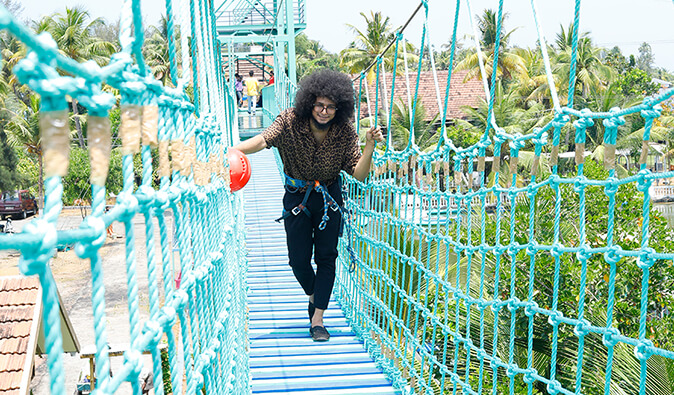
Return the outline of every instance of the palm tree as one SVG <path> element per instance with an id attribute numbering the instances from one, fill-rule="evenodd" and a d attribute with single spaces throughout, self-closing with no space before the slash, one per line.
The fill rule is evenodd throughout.
<path id="1" fill-rule="evenodd" d="M 414 112 L 414 136 L 416 145 L 423 151 L 436 145 L 440 135 L 437 131 L 437 127 L 434 126 L 439 118 L 439 114 L 437 114 L 430 120 L 426 120 L 427 116 L 427 112 L 421 100 L 417 100 Z M 410 135 L 412 114 L 405 100 L 400 98 L 394 102 L 392 113 L 391 129 L 392 137 L 392 141 L 395 149 L 401 150 L 408 146 Z"/>
<path id="2" fill-rule="evenodd" d="M 363 31 L 352 25 L 348 25 L 356 35 L 356 39 L 350 44 L 348 48 L 340 52 L 340 68 L 350 73 L 360 73 L 375 62 L 378 56 L 382 55 L 383 66 L 389 72 L 401 72 L 404 68 L 404 61 L 398 61 L 397 70 L 393 70 L 395 50 L 390 50 L 383 54 L 388 45 L 394 40 L 395 36 L 388 17 L 383 17 L 381 12 L 371 12 L 370 17 L 363 13 L 360 14 L 365 20 L 367 28 Z M 383 84 L 383 78 L 379 78 L 376 82 L 383 93 L 380 99 L 385 109 L 389 100 L 386 96 L 387 91 Z M 418 62 L 418 56 L 413 54 L 417 51 L 409 43 L 406 48 L 408 52 L 408 60 L 412 62 Z M 366 82 L 370 83 L 375 80 L 376 72 L 376 67 L 371 67 L 366 74 Z M 400 45 L 398 59 L 403 59 L 402 53 L 403 49 Z M 380 108 L 377 102 L 374 107 Z"/>
<path id="3" fill-rule="evenodd" d="M 150 66 L 153 76 L 165 85 L 171 81 L 170 66 L 169 48 L 167 36 L 166 24 L 166 20 L 163 15 L 160 22 L 160 28 L 151 25 L 149 29 L 150 37 L 145 42 L 143 53 L 144 58 L 148 66 Z"/>
<path id="4" fill-rule="evenodd" d="M 576 59 L 576 82 L 575 91 L 583 98 L 587 98 L 592 89 L 599 90 L 605 89 L 615 80 L 616 76 L 615 70 L 609 66 L 603 64 L 600 58 L 600 48 L 594 46 L 590 38 L 583 38 L 578 43 Z M 569 74 L 572 56 L 572 48 L 567 46 L 564 50 L 559 52 L 556 57 L 553 67 L 553 73 L 557 76 L 559 83 L 559 92 L 560 99 L 568 99 Z"/>
<path id="5" fill-rule="evenodd" d="M 366 14 L 361 12 L 360 14 L 365 20 L 366 26 L 365 32 L 352 25 L 346 24 L 356 35 L 356 39 L 344 50 L 340 53 L 341 61 L 340 66 L 352 73 L 356 73 L 360 72 L 369 66 L 383 51 L 394 38 L 393 30 L 390 24 L 390 18 L 382 16 L 381 12 L 371 12 L 370 19 Z M 387 64 L 389 70 L 391 70 L 393 63 L 393 59 L 389 54 L 384 60 Z M 373 78 L 367 78 L 371 81 Z"/>
<path id="6" fill-rule="evenodd" d="M 38 204 L 42 209 L 44 200 L 43 191 L 43 154 L 39 126 L 40 96 L 32 92 L 29 96 L 29 105 L 27 105 L 13 96 L 9 96 L 4 104 L 3 115 L 6 119 L 4 125 L 9 144 L 15 147 L 23 147 L 27 153 L 36 157 L 38 161 Z"/>
<path id="7" fill-rule="evenodd" d="M 507 46 L 510 36 L 515 30 L 507 31 L 502 29 L 500 41 L 499 56 L 497 67 L 497 77 L 501 77 L 505 80 L 510 80 L 515 77 L 526 77 L 526 67 L 522 58 L 515 52 L 509 50 Z M 478 24 L 481 34 L 480 43 L 482 48 L 488 81 L 491 85 L 491 78 L 493 70 L 493 63 L 496 41 L 497 14 L 492 10 L 486 9 L 481 17 L 478 17 Z M 456 71 L 465 70 L 469 71 L 463 81 L 467 81 L 473 78 L 481 78 L 478 55 L 477 50 L 457 64 Z M 503 15 L 502 20 L 506 19 L 508 15 L 507 13 Z"/>
<path id="8" fill-rule="evenodd" d="M 90 19 L 89 12 L 78 6 L 71 8 L 66 7 L 65 14 L 56 13 L 42 19 L 33 25 L 37 33 L 49 32 L 56 42 L 60 52 L 64 55 L 79 62 L 92 60 L 102 66 L 108 62 L 110 56 L 115 50 L 115 44 L 100 39 L 94 35 L 94 26 L 105 23 L 102 18 Z M 75 125 L 80 146 L 85 149 L 85 144 L 80 120 L 78 101 L 73 98 L 71 102 Z"/>
<path id="9" fill-rule="evenodd" d="M 565 51 L 572 48 L 573 43 L 573 39 L 574 23 L 570 22 L 568 29 L 565 31 L 564 27 L 560 23 L 560 32 L 557 33 L 555 41 L 555 44 L 558 50 Z M 579 44 L 581 41 L 590 40 L 588 32 L 583 32 L 578 35 Z"/>

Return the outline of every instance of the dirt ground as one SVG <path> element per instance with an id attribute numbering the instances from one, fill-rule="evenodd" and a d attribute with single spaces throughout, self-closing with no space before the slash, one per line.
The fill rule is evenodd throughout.
<path id="1" fill-rule="evenodd" d="M 91 273 L 89 261 L 80 259 L 71 249 L 56 254 L 50 263 L 61 297 L 74 329 L 80 348 L 93 346 L 95 342 L 91 294 Z M 124 225 L 116 222 L 113 226 L 113 232 L 117 237 L 107 239 L 100 252 L 101 253 L 104 275 L 106 303 L 106 328 L 108 343 L 112 345 L 128 345 L 130 341 L 127 301 Z M 133 221 L 135 243 L 141 326 L 149 316 L 149 309 L 146 247 L 144 218 L 138 214 Z M 89 360 L 76 355 L 64 354 L 64 364 L 66 379 L 66 394 L 74 393 L 78 379 L 89 373 Z M 35 375 L 30 386 L 34 394 L 49 394 L 49 377 L 46 359 L 35 355 Z M 19 255 L 17 251 L 5 250 L 0 252 L 0 275 L 14 275 L 19 273 L 18 265 Z M 79 228 L 82 218 L 80 210 L 67 210 L 61 215 L 57 226 L 59 230 Z M 155 218 L 155 233 L 158 279 L 162 277 L 158 226 Z M 112 373 L 119 369 L 124 360 L 123 356 L 111 357 Z M 33 218 L 23 220 L 15 220 L 13 224 L 17 233 Z M 116 393 L 121 394 L 131 393 L 131 385 L 126 383 Z M 146 368 L 152 371 L 151 358 L 146 355 L 144 360 Z M 169 214 L 166 218 L 170 230 L 167 234 L 172 234 L 172 222 Z"/>

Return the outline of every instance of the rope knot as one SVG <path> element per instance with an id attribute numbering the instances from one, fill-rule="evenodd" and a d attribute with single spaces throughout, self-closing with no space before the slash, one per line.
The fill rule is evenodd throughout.
<path id="1" fill-rule="evenodd" d="M 550 314 L 548 318 L 548 322 L 551 326 L 556 327 L 561 323 L 564 317 L 563 313 L 559 310 L 555 310 L 550 312 Z"/>
<path id="2" fill-rule="evenodd" d="M 176 318 L 177 314 L 176 309 L 169 305 L 165 305 L 160 311 L 161 316 L 162 320 L 160 324 L 166 332 L 170 332 L 172 327 L 176 322 Z"/>
<path id="3" fill-rule="evenodd" d="M 641 251 L 637 260 L 637 265 L 640 269 L 644 270 L 651 269 L 656 260 L 651 256 L 657 252 L 651 247 L 645 247 Z"/>
<path id="4" fill-rule="evenodd" d="M 521 249 L 522 245 L 517 242 L 512 242 L 507 248 L 508 254 L 515 256 Z"/>
<path id="5" fill-rule="evenodd" d="M 550 251 L 551 255 L 556 258 L 560 258 L 561 257 L 563 253 L 564 245 L 558 242 L 552 244 L 552 247 Z"/>
<path id="6" fill-rule="evenodd" d="M 533 368 L 529 368 L 524 371 L 523 381 L 527 384 L 532 384 L 536 381 L 535 376 L 538 372 Z"/>
<path id="7" fill-rule="evenodd" d="M 89 229 L 95 234 L 95 238 L 88 243 L 78 242 L 75 246 L 75 251 L 78 256 L 83 259 L 88 259 L 93 258 L 104 244 L 106 240 L 107 235 L 105 223 L 102 218 L 89 216 L 82 221 L 80 228 L 84 230 Z"/>
<path id="8" fill-rule="evenodd" d="M 509 142 L 509 147 L 516 152 L 518 152 L 523 148 L 525 144 L 523 140 L 523 136 L 521 133 L 517 133 L 514 135 L 514 139 Z"/>
<path id="9" fill-rule="evenodd" d="M 157 191 L 155 195 L 155 214 L 160 215 L 169 208 L 169 204 L 170 200 L 169 193 L 166 191 Z"/>
<path id="10" fill-rule="evenodd" d="M 35 240 L 41 240 L 34 248 L 24 250 L 19 265 L 19 267 L 22 273 L 27 276 L 44 273 L 47 263 L 54 253 L 57 245 L 58 237 L 55 225 L 43 219 L 38 219 L 28 223 L 23 229 L 23 233 L 26 233 L 37 236 Z"/>
<path id="11" fill-rule="evenodd" d="M 532 301 L 533 302 L 528 302 L 525 306 L 525 314 L 526 316 L 531 318 L 532 317 L 537 313 L 536 310 L 539 309 L 539 305 L 536 302 Z"/>
<path id="12" fill-rule="evenodd" d="M 178 310 L 179 309 L 183 309 L 186 305 L 189 298 L 187 292 L 181 287 L 174 293 L 177 303 Z"/>
<path id="13" fill-rule="evenodd" d="M 643 193 L 647 193 L 649 189 L 652 184 L 652 180 L 647 178 L 651 173 L 652 175 L 651 171 L 646 168 L 642 170 L 641 170 L 637 173 L 639 177 L 639 181 L 636 185 L 636 187 L 638 191 Z"/>
<path id="14" fill-rule="evenodd" d="M 651 357 L 653 353 L 653 342 L 647 339 L 641 339 L 634 349 L 634 356 L 641 361 L 645 361 Z"/>
<path id="15" fill-rule="evenodd" d="M 610 177 L 607 179 L 607 183 L 604 188 L 605 190 L 606 195 L 610 197 L 611 196 L 616 194 L 618 190 L 619 185 L 618 184 L 618 179 L 614 177 Z"/>
<path id="16" fill-rule="evenodd" d="M 602 338 L 602 342 L 604 346 L 608 348 L 613 347 L 618 344 L 619 340 L 616 338 L 621 335 L 620 334 L 619 330 L 617 328 L 612 327 L 608 328 L 607 328 Z"/>
<path id="17" fill-rule="evenodd" d="M 604 119 L 602 122 L 604 126 L 608 129 L 614 129 L 625 124 L 626 121 L 624 117 L 620 116 L 614 116 Z M 613 108 L 609 111 L 612 113 L 617 113 L 619 110 L 619 108 Z"/>
<path id="18" fill-rule="evenodd" d="M 556 380 L 551 380 L 547 385 L 547 391 L 548 391 L 550 395 L 556 395 L 560 393 L 563 389 L 563 388 L 560 382 Z"/>
<path id="19" fill-rule="evenodd" d="M 500 128 L 495 129 L 496 133 L 494 137 L 494 145 L 500 145 L 504 143 L 507 139 L 508 138 L 504 135 L 506 131 L 501 128 Z"/>
<path id="20" fill-rule="evenodd" d="M 156 345 L 160 342 L 163 332 L 159 323 L 153 320 L 150 320 L 145 323 L 143 330 L 143 334 L 151 336 L 151 342 Z"/>
<path id="21" fill-rule="evenodd" d="M 591 325 L 591 324 L 588 320 L 584 319 L 582 319 L 575 325 L 574 329 L 574 333 L 578 338 L 583 337 L 590 333 Z"/>
<path id="22" fill-rule="evenodd" d="M 579 193 L 583 192 L 587 185 L 586 186 L 588 179 L 584 175 L 580 175 L 576 177 L 575 178 L 574 187 L 574 192 Z"/>
<path id="23" fill-rule="evenodd" d="M 507 366 L 508 366 L 506 370 L 506 376 L 511 379 L 512 379 L 518 374 L 517 371 L 517 366 L 512 364 L 508 364 Z"/>
<path id="24" fill-rule="evenodd" d="M 660 116 L 662 112 L 662 108 L 660 105 L 652 106 L 651 106 L 649 102 L 648 108 L 643 110 L 640 112 L 643 118 L 648 119 L 652 119 L 656 118 Z M 644 99 L 644 104 L 646 104 L 646 100 L 652 101 L 648 97 L 645 101 Z"/>
<path id="25" fill-rule="evenodd" d="M 120 220 L 124 222 L 130 222 L 134 216 L 138 210 L 138 199 L 131 193 L 127 191 L 122 191 L 118 196 L 116 200 L 119 205 L 124 209 L 120 216 Z"/>
<path id="26" fill-rule="evenodd" d="M 564 114 L 560 113 L 557 113 L 554 118 L 552 122 L 552 126 L 556 129 L 560 129 L 567 124 L 570 120 L 570 119 L 569 115 Z"/>
<path id="27" fill-rule="evenodd" d="M 548 134 L 547 132 L 544 132 L 537 138 L 532 139 L 532 141 L 535 145 L 542 146 L 547 144 Z M 536 128 L 533 133 L 538 133 L 540 130 L 540 128 Z"/>
<path id="28" fill-rule="evenodd" d="M 527 255 L 532 256 L 533 256 L 538 252 L 538 248 L 539 244 L 535 241 L 537 240 L 532 240 L 527 244 L 526 245 L 526 251 Z"/>
<path id="29" fill-rule="evenodd" d="M 516 297 L 513 297 L 509 299 L 507 303 L 507 308 L 511 313 L 517 311 L 521 303 L 520 299 Z"/>
<path id="30" fill-rule="evenodd" d="M 581 115 L 584 115 L 573 122 L 573 126 L 578 130 L 583 130 L 590 127 L 594 125 L 594 119 L 591 118 L 592 113 L 590 109 L 584 108 L 586 109 L 581 110 Z"/>
<path id="31" fill-rule="evenodd" d="M 621 253 L 622 249 L 620 245 L 614 245 L 610 247 L 608 251 L 604 253 L 604 258 L 606 262 L 612 265 L 614 265 L 618 263 L 622 258 Z"/>
<path id="32" fill-rule="evenodd" d="M 586 244 L 584 244 L 580 247 L 579 251 L 576 252 L 576 256 L 578 260 L 582 261 L 586 261 L 590 259 L 593 255 L 594 254 L 590 246 Z"/>

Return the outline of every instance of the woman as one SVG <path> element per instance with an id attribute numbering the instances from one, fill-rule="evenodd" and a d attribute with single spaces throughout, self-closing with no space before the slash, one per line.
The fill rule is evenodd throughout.
<path id="1" fill-rule="evenodd" d="M 283 217 L 287 240 L 289 263 L 296 278 L 309 298 L 308 311 L 311 324 L 310 333 L 314 341 L 328 341 L 330 336 L 323 322 L 323 313 L 327 309 L 334 282 L 338 239 L 341 228 L 341 208 L 343 204 L 339 182 L 339 174 L 342 169 L 362 182 L 368 176 L 376 141 L 384 142 L 381 130 L 373 128 L 367 131 L 365 144 L 362 154 L 358 142 L 358 137 L 351 121 L 354 111 L 354 93 L 351 79 L 347 75 L 329 70 L 320 70 L 302 80 L 295 99 L 295 107 L 281 112 L 274 122 L 263 133 L 234 146 L 247 155 L 273 146 L 278 148 L 284 167 L 286 192 L 283 199 Z M 311 263 L 312 250 L 317 269 L 314 273 Z"/>

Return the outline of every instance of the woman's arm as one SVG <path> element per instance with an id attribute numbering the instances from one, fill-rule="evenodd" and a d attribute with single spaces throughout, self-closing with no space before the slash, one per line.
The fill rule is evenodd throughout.
<path id="1" fill-rule="evenodd" d="M 353 174 L 354 178 L 355 178 L 362 182 L 366 179 L 369 173 L 376 141 L 381 142 L 385 141 L 381 130 L 373 127 L 366 132 L 366 141 L 362 155 L 355 167 Z"/>
<path id="2" fill-rule="evenodd" d="M 250 154 L 255 153 L 267 147 L 265 139 L 261 135 L 257 135 L 244 141 L 240 143 L 233 147 L 234 148 L 239 150 L 245 154 Z"/>

